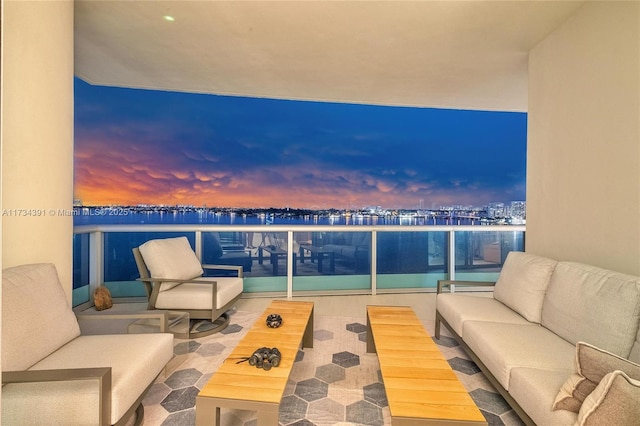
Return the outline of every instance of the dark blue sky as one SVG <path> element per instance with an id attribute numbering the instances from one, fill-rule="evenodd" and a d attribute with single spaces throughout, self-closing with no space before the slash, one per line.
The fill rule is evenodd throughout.
<path id="1" fill-rule="evenodd" d="M 526 113 L 512 113 L 376 106 L 263 99 L 127 89 L 92 86 L 76 78 L 75 91 L 75 196 L 87 204 L 184 204 L 239 207 L 357 208 L 374 204 L 387 208 L 432 208 L 451 204 L 474 205 L 525 199 L 526 149 Z"/>

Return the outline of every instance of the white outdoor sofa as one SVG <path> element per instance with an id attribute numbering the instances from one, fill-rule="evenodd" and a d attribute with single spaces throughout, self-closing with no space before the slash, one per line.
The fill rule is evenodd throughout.
<path id="1" fill-rule="evenodd" d="M 637 425 L 640 418 L 640 278 L 574 262 L 558 261 L 527 253 L 510 252 L 496 283 L 439 281 L 436 303 L 436 338 L 440 339 L 440 326 L 443 322 L 470 356 L 526 424 L 545 426 L 580 425 Z M 492 297 L 445 291 L 453 286 L 460 289 L 467 285 L 475 286 L 495 285 Z"/>
<path id="2" fill-rule="evenodd" d="M 77 318 L 69 305 L 53 264 L 30 264 L 4 269 L 2 277 L 2 425 L 98 425 L 123 424 L 136 415 L 137 424 L 143 420 L 142 397 L 173 356 L 173 335 L 169 333 L 101 335 L 81 335 Z"/>

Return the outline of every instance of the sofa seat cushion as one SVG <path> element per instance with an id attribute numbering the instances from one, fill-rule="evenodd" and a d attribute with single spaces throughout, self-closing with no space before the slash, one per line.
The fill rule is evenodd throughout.
<path id="1" fill-rule="evenodd" d="M 169 291 L 159 292 L 155 305 L 157 309 L 186 309 L 203 310 L 212 309 L 212 297 L 213 285 L 194 283 L 183 283 Z M 243 279 L 235 277 L 200 277 L 197 281 L 206 281 L 217 282 L 217 296 L 215 309 L 219 309 L 229 302 L 235 297 L 243 292 Z"/>
<path id="2" fill-rule="evenodd" d="M 16 266 L 3 270 L 2 279 L 2 371 L 18 371 L 27 369 L 68 342 L 80 335 L 80 328 L 59 280 L 55 265 L 48 263 Z"/>
<path id="3" fill-rule="evenodd" d="M 173 356 L 173 335 L 164 333 L 152 334 L 102 335 L 79 336 L 49 356 L 33 366 L 31 370 L 86 368 L 112 366 L 112 393 L 111 424 L 116 423 L 155 379 Z M 44 387 L 39 383 L 34 386 L 20 384 L 12 385 L 12 399 L 17 404 L 37 401 L 38 408 L 22 412 L 34 413 L 48 413 L 49 417 L 45 422 L 32 424 L 87 424 L 86 417 L 77 417 L 76 409 L 86 412 L 81 401 L 90 402 L 97 399 L 97 389 L 88 391 L 84 383 L 64 383 L 60 384 L 52 383 Z M 5 398 L 7 394 L 3 387 L 3 412 L 7 408 Z M 21 392 L 27 393 L 30 398 L 19 398 Z M 95 417 L 97 410 L 94 405 L 91 414 Z M 68 416 L 57 421 L 58 416 Z M 50 401 L 52 395 L 57 397 Z"/>
<path id="4" fill-rule="evenodd" d="M 563 410 L 553 411 L 551 409 L 557 391 L 572 372 L 571 370 L 552 370 L 524 367 L 515 367 L 511 370 L 509 386 L 509 393 L 536 424 L 541 425 L 573 425 L 577 418 L 577 413 Z"/>
<path id="5" fill-rule="evenodd" d="M 574 345 L 581 340 L 618 355 L 627 358 L 636 339 L 640 317 L 640 277 L 631 276 L 587 265 L 570 262 L 559 262 L 555 269 L 545 296 L 542 312 L 542 324 L 549 329 Z"/>
<path id="6" fill-rule="evenodd" d="M 539 323 L 541 319 L 541 311 L 544 297 L 557 261 L 531 254 L 513 251 L 508 254 L 495 286 L 494 298 L 505 304 L 531 322 Z"/>
<path id="7" fill-rule="evenodd" d="M 467 321 L 464 326 L 465 341 L 471 349 L 482 361 L 505 389 L 509 390 L 509 380 L 511 370 L 516 367 L 526 367 L 566 371 L 574 371 L 575 347 L 558 336 L 543 327 L 534 324 L 528 325 L 499 323 L 493 322 Z M 554 398 L 558 391 L 559 386 L 555 390 Z"/>
<path id="8" fill-rule="evenodd" d="M 526 325 L 530 323 L 517 313 L 502 303 L 490 297 L 475 296 L 456 293 L 439 293 L 436 298 L 436 309 L 444 318 L 458 336 L 464 338 L 464 325 L 466 321 L 484 321 L 510 323 Z"/>

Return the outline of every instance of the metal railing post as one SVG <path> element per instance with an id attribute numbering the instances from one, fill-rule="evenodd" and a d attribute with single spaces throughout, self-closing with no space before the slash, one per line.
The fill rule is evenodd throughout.
<path id="1" fill-rule="evenodd" d="M 202 256 L 203 247 L 202 244 L 202 231 L 195 231 L 195 253 L 198 259 L 202 262 L 203 257 Z"/>
<path id="2" fill-rule="evenodd" d="M 455 271 L 456 259 L 455 234 L 455 230 L 451 230 L 448 232 L 449 240 L 449 256 L 448 262 L 449 280 L 455 280 L 456 270 Z M 455 292 L 455 285 L 451 285 L 451 292 Z"/>
<path id="3" fill-rule="evenodd" d="M 371 268 L 370 275 L 371 273 L 371 294 L 376 296 L 377 292 L 377 230 L 373 230 L 371 233 L 371 251 L 370 256 L 371 256 L 370 260 Z"/>
<path id="4" fill-rule="evenodd" d="M 293 241 L 293 231 L 289 230 L 287 233 L 287 298 L 290 299 L 293 297 L 293 268 L 294 264 Z"/>
<path id="5" fill-rule="evenodd" d="M 89 256 L 89 282 L 90 296 L 95 289 L 104 282 L 104 242 L 103 233 L 99 231 L 89 233 L 89 252 L 94 254 Z"/>

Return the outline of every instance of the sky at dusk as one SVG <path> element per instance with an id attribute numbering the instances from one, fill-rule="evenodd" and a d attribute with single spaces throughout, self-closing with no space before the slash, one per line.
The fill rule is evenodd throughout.
<path id="1" fill-rule="evenodd" d="M 525 201 L 526 149 L 526 114 L 378 106 L 249 98 L 92 86 L 76 78 L 75 86 L 75 197 L 87 205 L 177 204 L 218 207 L 359 208 L 372 205 L 387 208 L 433 208 L 455 204 L 481 206 L 491 202 Z"/>

